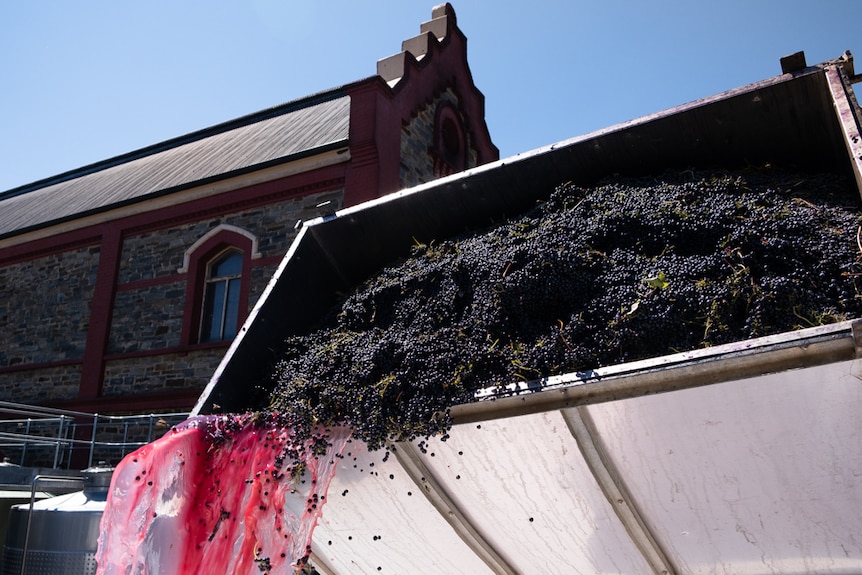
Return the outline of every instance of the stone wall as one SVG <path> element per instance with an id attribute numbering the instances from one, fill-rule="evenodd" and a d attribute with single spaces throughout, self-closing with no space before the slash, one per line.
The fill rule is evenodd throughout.
<path id="1" fill-rule="evenodd" d="M 108 397 L 112 397 L 161 392 L 175 392 L 189 390 L 202 390 L 212 375 L 225 352 L 224 348 L 220 347 L 186 352 L 113 359 L 106 362 L 102 395 Z"/>
<path id="2" fill-rule="evenodd" d="M 118 281 L 119 285 L 176 275 L 182 266 L 186 250 L 213 228 L 223 224 L 234 226 L 245 230 L 258 238 L 260 256 L 264 258 L 281 256 L 286 252 L 295 235 L 294 226 L 297 220 L 306 220 L 318 216 L 317 205 L 328 200 L 338 207 L 342 204 L 343 190 L 336 190 L 282 201 L 272 204 L 217 217 L 203 219 L 195 222 L 124 237 Z"/>
<path id="3" fill-rule="evenodd" d="M 176 281 L 131 290 L 119 291 L 115 297 L 111 334 L 108 346 L 108 354 L 129 353 L 175 347 L 179 345 L 183 319 L 186 282 L 184 276 Z"/>
<path id="4" fill-rule="evenodd" d="M 74 399 L 78 395 L 81 367 L 79 363 L 66 365 L 45 367 L 27 370 L 6 372 L 0 372 L 0 400 L 13 402 L 34 404 Z"/>
<path id="5" fill-rule="evenodd" d="M 407 125 L 402 128 L 401 145 L 401 158 L 400 179 L 402 188 L 411 187 L 437 178 L 444 174 L 436 173 L 434 157 L 431 150 L 434 146 L 435 121 L 438 107 L 444 103 L 448 103 L 458 109 L 459 105 L 458 97 L 451 88 L 441 94 L 433 101 L 418 111 Z M 467 168 L 477 166 L 477 152 L 469 140 L 469 133 L 465 133 L 467 148 Z"/>
<path id="6" fill-rule="evenodd" d="M 213 228 L 225 224 L 241 228 L 257 237 L 259 257 L 253 264 L 249 281 L 249 310 L 257 301 L 296 235 L 295 224 L 298 220 L 307 220 L 319 216 L 318 204 L 329 201 L 336 210 L 343 204 L 343 190 L 336 190 L 292 199 L 265 206 L 129 237 L 124 241 L 119 286 L 129 283 L 116 294 L 108 353 L 115 356 L 127 353 L 169 350 L 165 355 L 137 357 L 125 359 L 115 358 L 106 363 L 102 395 L 109 396 L 202 389 L 213 373 L 225 351 L 224 347 L 191 351 L 186 354 L 172 354 L 169 349 L 179 346 L 184 313 L 188 273 L 178 273 L 186 250 Z M 146 280 L 160 280 L 152 285 Z M 131 282 L 141 282 L 140 288 Z"/>
<path id="7" fill-rule="evenodd" d="M 3 328 L 0 338 L 0 367 L 60 361 L 82 357 L 86 340 L 86 331 L 99 260 L 99 248 L 85 247 L 6 266 L 0 269 L 0 284 L 3 296 L 0 300 L 0 324 Z"/>
<path id="8" fill-rule="evenodd" d="M 185 306 L 186 283 L 190 280 L 188 273 L 178 273 L 187 250 L 210 230 L 222 224 L 238 227 L 257 237 L 259 255 L 258 259 L 279 258 L 285 254 L 296 234 L 294 227 L 297 220 L 310 219 L 318 215 L 317 205 L 328 200 L 338 207 L 342 205 L 343 192 L 338 190 L 303 197 L 227 215 L 128 237 L 124 240 L 119 281 L 121 287 L 116 296 L 108 352 L 112 354 L 129 353 L 179 346 Z M 249 307 L 254 305 L 278 264 L 259 266 L 252 262 Z M 147 280 L 162 280 L 155 284 L 148 284 Z M 132 282 L 142 282 L 139 288 Z"/>
<path id="9" fill-rule="evenodd" d="M 295 223 L 320 216 L 319 204 L 329 201 L 335 210 L 343 206 L 343 189 L 279 201 L 273 204 L 124 237 L 108 344 L 102 394 L 113 397 L 204 388 L 225 351 L 225 345 L 178 353 L 184 317 L 188 273 L 180 273 L 186 251 L 210 230 L 224 223 L 238 227 L 258 237 L 258 255 L 252 262 L 249 290 L 249 309 L 255 304 L 296 235 Z M 0 304 L 0 400 L 35 403 L 77 399 L 92 299 L 98 270 L 100 248 L 95 246 L 80 248 L 0 267 L 0 284 L 3 295 Z M 59 362 L 59 366 L 39 365 Z"/>

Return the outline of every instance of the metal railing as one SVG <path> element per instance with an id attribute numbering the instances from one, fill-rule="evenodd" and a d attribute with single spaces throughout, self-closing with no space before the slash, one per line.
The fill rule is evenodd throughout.
<path id="1" fill-rule="evenodd" d="M 102 460 L 117 462 L 130 452 L 156 439 L 173 426 L 187 418 L 189 414 L 185 412 L 133 415 L 104 415 L 46 408 L 4 401 L 0 401 L 0 451 L 6 462 L 23 466 L 68 469 L 86 466 L 91 467 L 94 462 Z"/>

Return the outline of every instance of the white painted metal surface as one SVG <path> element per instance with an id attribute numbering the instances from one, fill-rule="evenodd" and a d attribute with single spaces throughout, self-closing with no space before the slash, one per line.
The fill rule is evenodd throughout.
<path id="1" fill-rule="evenodd" d="M 662 545 L 674 560 L 680 573 L 704 574 L 819 573 L 862 573 L 862 364 L 857 360 L 700 388 L 589 407 L 607 450 Z"/>
<path id="2" fill-rule="evenodd" d="M 862 360 L 852 359 L 687 389 L 455 425 L 448 441 L 431 440 L 423 454 L 414 446 L 398 446 L 398 455 L 382 461 L 383 453 L 368 453 L 356 442 L 338 468 L 314 542 L 314 560 L 322 574 L 385 573 L 433 574 L 532 573 L 553 574 L 641 573 L 742 574 L 862 574 Z"/>

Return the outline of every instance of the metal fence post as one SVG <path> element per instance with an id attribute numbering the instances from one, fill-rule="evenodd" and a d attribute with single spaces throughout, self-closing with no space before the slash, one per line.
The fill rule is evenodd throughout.
<path id="1" fill-rule="evenodd" d="M 26 439 L 22 447 L 21 457 L 20 464 L 22 467 L 25 465 L 25 461 L 27 450 L 28 442 Z M 30 430 L 31 420 L 32 419 L 28 418 L 25 428 L 25 435 L 29 440 Z"/>
<path id="2" fill-rule="evenodd" d="M 60 415 L 55 445 L 55 449 L 53 465 L 53 469 L 57 469 L 58 465 L 59 456 L 65 419 L 65 415 Z"/>
<path id="3" fill-rule="evenodd" d="M 89 454 L 88 467 L 92 467 L 96 441 L 97 428 L 99 415 L 97 412 L 93 416 L 93 423 Z"/>

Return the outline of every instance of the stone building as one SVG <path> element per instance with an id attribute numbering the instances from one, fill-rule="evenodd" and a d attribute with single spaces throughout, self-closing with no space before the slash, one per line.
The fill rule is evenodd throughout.
<path id="1" fill-rule="evenodd" d="M 377 75 L 7 191 L 0 194 L 0 400 L 101 413 L 190 409 L 292 242 L 300 222 L 499 158 L 484 119 L 484 98 L 473 82 L 466 56 L 466 38 L 457 26 L 454 10 L 446 3 L 433 9 L 431 20 L 422 24 L 419 35 L 404 42 L 401 52 L 377 62 Z"/>

